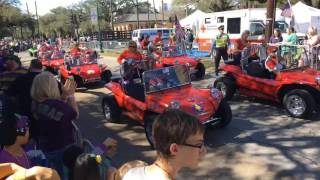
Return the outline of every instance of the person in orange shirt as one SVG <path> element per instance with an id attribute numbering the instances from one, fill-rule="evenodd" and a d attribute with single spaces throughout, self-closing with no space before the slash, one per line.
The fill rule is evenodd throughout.
<path id="1" fill-rule="evenodd" d="M 153 43 L 155 46 L 162 46 L 163 44 L 162 36 L 161 32 L 158 32 L 156 37 L 154 38 Z"/>
<path id="2" fill-rule="evenodd" d="M 71 56 L 79 56 L 81 53 L 81 48 L 80 50 L 79 45 L 80 44 L 76 43 L 73 48 L 70 49 L 70 52 Z"/>
<path id="3" fill-rule="evenodd" d="M 119 56 L 117 60 L 119 64 L 123 64 L 126 59 L 132 59 L 137 61 L 141 61 L 142 60 L 142 56 L 140 52 L 137 50 L 137 46 L 136 42 L 132 41 L 129 41 L 129 44 L 128 49 L 123 51 Z"/>
<path id="4" fill-rule="evenodd" d="M 148 48 L 149 42 L 150 44 L 149 37 L 148 35 L 145 35 L 143 40 L 141 41 L 140 45 L 142 50 L 147 50 Z"/>

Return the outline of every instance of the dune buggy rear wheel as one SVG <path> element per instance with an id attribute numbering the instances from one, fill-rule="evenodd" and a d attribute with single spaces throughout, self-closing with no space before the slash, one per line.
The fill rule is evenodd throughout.
<path id="1" fill-rule="evenodd" d="M 146 137 L 152 149 L 154 149 L 154 143 L 152 135 L 152 130 L 153 124 L 155 120 L 155 119 L 157 116 L 157 114 L 153 113 L 146 113 L 145 115 L 144 122 L 144 126 Z"/>
<path id="2" fill-rule="evenodd" d="M 199 79 L 204 79 L 205 75 L 205 67 L 203 63 L 199 62 L 196 67 L 197 71 L 195 74 L 196 78 Z"/>
<path id="3" fill-rule="evenodd" d="M 284 98 L 283 99 L 283 104 L 286 110 L 289 114 L 291 116 L 297 118 L 309 118 L 314 110 L 315 103 L 313 98 L 311 94 L 307 91 L 302 89 L 294 89 L 285 94 Z"/>
<path id="4" fill-rule="evenodd" d="M 216 123 L 208 124 L 210 128 L 222 128 L 227 126 L 232 120 L 232 112 L 230 106 L 227 102 L 226 100 L 222 100 L 219 105 L 219 107 L 215 113 L 214 116 L 214 118 L 218 118 L 218 121 L 214 122 Z"/>
<path id="5" fill-rule="evenodd" d="M 223 93 L 224 97 L 224 99 L 229 100 L 231 100 L 234 95 L 236 88 L 236 86 L 233 80 L 227 77 L 220 77 L 216 79 L 214 83 L 214 87 L 218 89 Z"/>
<path id="6" fill-rule="evenodd" d="M 120 121 L 121 112 L 121 108 L 118 105 L 113 95 L 107 95 L 107 96 L 103 98 L 102 102 L 102 106 L 103 112 L 105 119 L 109 122 L 115 123 Z"/>

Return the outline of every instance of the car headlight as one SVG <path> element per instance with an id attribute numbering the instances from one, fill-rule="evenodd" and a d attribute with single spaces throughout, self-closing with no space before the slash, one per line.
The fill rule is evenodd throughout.
<path id="1" fill-rule="evenodd" d="M 216 98 L 214 99 L 219 99 L 220 97 L 221 92 L 217 89 L 215 88 L 211 88 L 210 90 L 212 97 Z"/>
<path id="2" fill-rule="evenodd" d="M 320 84 L 320 76 L 317 76 L 315 79 L 316 82 L 319 86 Z"/>
<path id="3" fill-rule="evenodd" d="M 94 74 L 96 72 L 93 70 L 89 70 L 88 69 L 87 74 Z"/>
<path id="4" fill-rule="evenodd" d="M 174 109 L 180 109 L 180 103 L 176 101 L 171 101 L 169 105 L 169 108 Z"/>

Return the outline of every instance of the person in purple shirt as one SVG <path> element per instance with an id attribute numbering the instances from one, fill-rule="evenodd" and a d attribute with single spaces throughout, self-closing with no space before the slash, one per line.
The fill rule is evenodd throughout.
<path id="1" fill-rule="evenodd" d="M 0 125 L 0 143 L 3 148 L 0 152 L 0 163 L 15 163 L 25 168 L 31 168 L 31 162 L 30 162 L 26 153 L 22 147 L 24 145 L 28 143 L 29 135 L 28 119 L 26 116 L 22 116 L 15 114 L 8 117 L 10 117 L 10 118 L 3 121 Z"/>
<path id="2" fill-rule="evenodd" d="M 68 79 L 62 89 L 62 94 L 60 94 L 58 83 L 55 78 L 54 75 L 49 72 L 42 72 L 34 78 L 31 90 L 31 96 L 33 100 L 32 105 L 32 110 L 35 120 L 35 124 L 37 131 L 37 138 L 39 147 L 44 153 L 48 161 L 49 167 L 56 169 L 62 178 L 63 180 L 63 164 L 62 159 L 63 151 L 69 146 L 75 143 L 74 134 L 74 129 L 72 123 L 73 120 L 77 119 L 79 114 L 78 107 L 76 103 L 74 95 L 76 84 L 73 80 Z"/>
<path id="3" fill-rule="evenodd" d="M 282 38 L 281 31 L 280 30 L 276 28 L 275 30 L 274 28 L 274 33 L 270 38 L 269 43 L 270 43 L 274 44 L 279 43 L 283 41 L 283 36 Z"/>

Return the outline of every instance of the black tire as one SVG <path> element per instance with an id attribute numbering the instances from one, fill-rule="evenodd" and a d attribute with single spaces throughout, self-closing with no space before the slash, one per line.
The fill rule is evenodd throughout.
<path id="1" fill-rule="evenodd" d="M 307 90 L 299 89 L 294 89 L 285 94 L 284 98 L 283 99 L 283 105 L 290 116 L 297 118 L 306 118 L 310 117 L 315 107 L 315 102 L 312 95 Z M 290 107 L 290 102 L 292 102 L 293 98 L 300 99 L 302 104 L 305 108 L 300 112 L 296 112 L 291 108 Z M 297 104 L 293 105 L 296 106 L 296 105 Z"/>
<path id="2" fill-rule="evenodd" d="M 110 70 L 106 70 L 103 72 L 102 73 L 101 77 L 102 81 L 104 81 L 105 83 L 109 83 L 111 81 L 112 73 Z"/>
<path id="3" fill-rule="evenodd" d="M 108 122 L 115 123 L 120 121 L 120 118 L 122 110 L 121 109 L 118 105 L 116 101 L 116 100 L 113 95 L 108 95 L 104 97 L 102 101 L 102 105 L 103 113 L 105 118 Z M 107 114 L 107 108 L 109 108 L 109 117 Z"/>
<path id="4" fill-rule="evenodd" d="M 154 149 L 154 142 L 152 136 L 152 130 L 153 124 L 155 120 L 155 119 L 157 116 L 157 114 L 153 113 L 146 113 L 145 116 L 144 120 L 144 124 L 145 134 L 148 141 L 152 149 Z"/>
<path id="5" fill-rule="evenodd" d="M 232 120 L 232 112 L 229 104 L 228 104 L 226 100 L 222 100 L 220 103 L 219 107 L 215 113 L 214 116 L 214 118 L 220 118 L 220 120 L 216 123 L 207 125 L 211 128 L 223 128 L 227 126 Z"/>
<path id="6" fill-rule="evenodd" d="M 205 68 L 204 64 L 203 64 L 199 62 L 196 67 L 197 71 L 195 74 L 196 78 L 199 79 L 204 79 L 205 75 Z"/>
<path id="7" fill-rule="evenodd" d="M 236 89 L 236 85 L 234 81 L 230 78 L 226 77 L 220 77 L 216 79 L 214 83 L 214 87 L 220 90 L 224 95 L 224 99 L 228 100 L 227 101 L 232 99 L 235 93 Z M 225 86 L 225 91 L 224 89 Z"/>
<path id="8" fill-rule="evenodd" d="M 74 75 L 73 78 L 74 76 L 74 80 L 77 84 L 78 89 L 80 87 L 84 87 L 84 84 L 83 79 L 79 76 Z"/>

